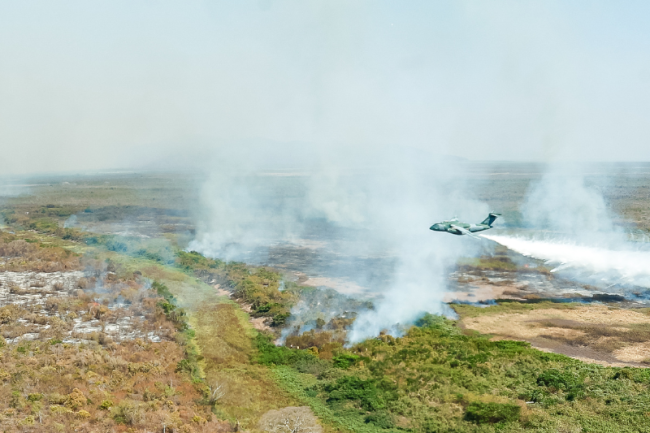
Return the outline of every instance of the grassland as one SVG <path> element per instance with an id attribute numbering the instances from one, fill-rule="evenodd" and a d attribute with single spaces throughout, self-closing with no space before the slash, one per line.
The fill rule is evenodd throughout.
<path id="1" fill-rule="evenodd" d="M 523 313 L 543 309 L 552 309 L 560 311 L 565 310 L 574 310 L 579 307 L 579 304 L 573 303 L 560 303 L 548 301 L 534 302 L 517 302 L 502 300 L 495 305 L 487 307 L 481 307 L 464 304 L 453 304 L 452 308 L 458 313 L 461 318 L 471 318 L 509 314 Z"/>
<path id="2" fill-rule="evenodd" d="M 611 368 L 585 363 L 563 356 L 541 352 L 522 342 L 491 341 L 490 337 L 462 330 L 454 322 L 435 316 L 427 316 L 400 338 L 383 335 L 348 348 L 330 340 L 318 338 L 318 333 L 303 336 L 300 349 L 274 346 L 272 334 L 256 332 L 239 303 L 222 296 L 203 280 L 220 280 L 236 293 L 237 287 L 246 287 L 251 298 L 272 299 L 279 294 L 275 282 L 279 276 L 271 271 L 215 261 L 193 254 L 190 261 L 185 253 L 178 251 L 174 264 L 161 263 L 143 254 L 134 256 L 118 253 L 95 244 L 77 247 L 98 260 L 110 260 L 125 276 L 139 270 L 142 277 L 157 281 L 162 294 L 169 293 L 173 302 L 184 309 L 191 332 L 184 351 L 178 352 L 187 362 L 177 361 L 187 395 L 193 388 L 214 421 L 254 429 L 259 419 L 270 410 L 299 405 L 309 406 L 329 431 L 381 432 L 494 431 L 643 431 L 648 426 L 646 406 L 650 376 L 642 369 Z M 500 309 L 512 312 L 545 308 L 545 304 L 509 304 Z M 211 386 L 221 386 L 228 391 L 213 403 L 204 401 Z M 117 408 L 103 419 L 89 412 L 95 428 L 101 421 L 122 422 Z M 475 317 L 498 315 L 504 311 L 481 310 Z M 156 392 L 156 384 L 145 382 L 141 392 Z M 199 431 L 201 419 L 198 424 L 190 422 L 186 428 Z M 143 407 L 140 417 L 154 413 Z M 569 311 L 576 306 L 567 304 L 561 307 Z M 110 398 L 119 399 L 119 393 L 113 391 Z M 36 417 L 23 419 L 36 424 Z M 208 422 L 208 414 L 203 412 L 201 418 Z M 55 400 L 45 400 L 50 408 Z"/>
<path id="3" fill-rule="evenodd" d="M 526 342 L 492 341 L 487 336 L 463 332 L 454 323 L 438 317 L 426 316 L 400 339 L 386 336 L 364 342 L 341 352 L 328 362 L 316 357 L 281 352 L 279 348 L 260 345 L 261 351 L 268 353 L 263 362 L 282 366 L 275 368 L 276 376 L 282 385 L 303 402 L 310 405 L 319 417 L 344 431 L 368 432 L 387 431 L 439 432 L 546 431 L 638 432 L 648 430 L 647 408 L 650 376 L 646 369 L 619 369 L 584 363 L 561 355 L 549 354 L 531 348 Z"/>
<path id="4" fill-rule="evenodd" d="M 537 350 L 524 341 L 509 341 L 507 334 L 475 332 L 469 321 L 492 320 L 508 327 L 514 318 L 539 313 L 540 321 L 522 324 L 522 330 L 542 328 L 564 345 L 597 345 L 617 337 L 623 346 L 608 346 L 611 354 L 644 343 L 649 334 L 645 320 L 629 321 L 613 330 L 572 319 L 584 306 L 543 302 L 503 303 L 487 308 L 455 305 L 462 320 L 455 322 L 428 314 L 398 339 L 385 334 L 350 347 L 343 346 L 345 332 L 354 318 L 331 320 L 306 333 L 290 335 L 286 347 L 273 344 L 304 288 L 282 283 L 282 276 L 274 270 L 214 260 L 186 250 L 176 231 L 158 230 L 145 237 L 93 232 L 88 229 L 130 218 L 157 216 L 170 224 L 188 224 L 186 184 L 157 179 L 136 180 L 108 178 L 34 186 L 35 195 L 12 198 L 0 210 L 9 227 L 0 234 L 4 270 L 45 270 L 85 269 L 84 263 L 110 266 L 115 285 L 154 282 L 146 296 L 154 300 L 147 313 L 156 326 L 168 326 L 172 337 L 158 343 L 132 340 L 112 342 L 97 334 L 83 342 L 60 344 L 55 335 L 26 344 L 10 343 L 1 348 L 4 399 L 0 399 L 3 427 L 31 431 L 153 431 L 164 421 L 173 431 L 257 431 L 258 421 L 271 411 L 291 406 L 309 406 L 327 432 L 513 432 L 517 431 L 562 432 L 649 432 L 650 376 L 647 369 L 608 367 Z M 497 252 L 494 256 L 462 261 L 468 271 L 510 271 L 513 264 Z M 91 292 L 74 297 L 66 313 L 84 314 L 100 299 Z M 504 204 L 517 202 L 523 183 L 517 183 L 497 198 Z M 86 217 L 86 230 L 62 227 L 72 214 Z M 542 317 L 549 310 L 573 320 Z M 265 331 L 255 329 L 251 320 L 264 320 Z M 160 364 L 146 372 L 128 365 L 150 365 Z M 52 381 L 53 374 L 61 374 L 64 380 Z"/>
<path id="5" fill-rule="evenodd" d="M 611 365 L 645 366 L 649 362 L 650 356 L 650 327 L 650 317 L 645 309 L 623 309 L 613 305 L 570 303 L 559 303 L 546 301 L 530 303 L 500 301 L 495 305 L 483 308 L 469 305 L 453 305 L 454 310 L 459 314 L 461 326 L 467 329 L 479 330 L 492 335 L 496 338 L 507 338 L 531 342 L 537 347 L 568 355 L 588 361 Z"/>

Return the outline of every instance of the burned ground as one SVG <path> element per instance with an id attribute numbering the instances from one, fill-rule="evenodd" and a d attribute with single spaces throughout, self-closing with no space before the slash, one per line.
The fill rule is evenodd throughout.
<path id="1" fill-rule="evenodd" d="M 166 426 L 168 431 L 230 431 L 231 424 L 219 421 L 212 413 L 210 404 L 199 404 L 206 392 L 202 383 L 194 383 L 182 367 L 187 357 L 182 323 L 175 307 L 138 272 L 129 272 L 112 262 L 63 252 L 59 247 L 13 239 L 0 244 L 4 265 L 14 271 L 0 272 L 0 381 L 0 426 L 7 431 L 68 431 L 109 432 Z M 61 257 L 69 270 L 58 271 Z"/>

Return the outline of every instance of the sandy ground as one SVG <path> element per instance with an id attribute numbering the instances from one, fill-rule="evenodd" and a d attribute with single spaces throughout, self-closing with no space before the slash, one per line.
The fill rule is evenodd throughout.
<path id="1" fill-rule="evenodd" d="M 221 288 L 219 284 L 217 284 L 213 286 L 216 290 L 218 294 L 218 295 L 227 297 L 231 298 L 232 294 L 231 292 Z"/>
<path id="2" fill-rule="evenodd" d="M 646 342 L 644 343 L 632 344 L 632 345 L 619 349 L 613 352 L 614 356 L 622 361 L 629 362 L 638 363 L 650 358 L 650 342 Z"/>
<path id="3" fill-rule="evenodd" d="M 520 296 L 519 290 L 521 289 L 520 285 L 507 285 L 497 286 L 489 283 L 483 284 L 474 281 L 469 288 L 469 290 L 463 291 L 452 291 L 445 294 L 444 302 L 450 303 L 453 302 L 482 302 L 490 300 L 499 299 L 526 300 Z"/>
<path id="4" fill-rule="evenodd" d="M 620 325 L 643 324 L 650 324 L 650 317 L 642 313 L 623 309 L 611 309 L 603 305 L 585 305 L 570 309 L 541 309 L 524 312 L 489 315 L 461 319 L 463 327 L 484 333 L 494 335 L 496 339 L 510 339 L 528 341 L 535 347 L 547 351 L 564 354 L 585 361 L 614 366 L 641 366 L 640 362 L 650 358 L 650 342 L 630 344 L 611 353 L 600 352 L 588 346 L 571 346 L 555 338 L 578 338 L 583 331 L 571 328 L 581 324 L 607 326 L 625 331 Z M 564 320 L 566 327 L 561 327 Z M 550 323 L 554 326 L 544 326 Z"/>
<path id="5" fill-rule="evenodd" d="M 260 318 L 251 318 L 250 321 L 254 328 L 259 331 L 272 331 L 272 328 L 267 324 L 268 318 L 262 317 L 258 317 Z"/>
<path id="6" fill-rule="evenodd" d="M 264 317 L 254 318 L 250 317 L 249 320 L 253 327 L 259 331 L 270 331 L 273 329 L 267 324 L 268 318 Z M 213 286 L 216 290 L 219 295 L 222 296 L 231 297 L 232 293 L 224 289 L 220 288 L 219 283 Z M 241 308 L 246 312 L 249 313 L 252 311 L 251 305 L 249 304 L 240 303 Z"/>

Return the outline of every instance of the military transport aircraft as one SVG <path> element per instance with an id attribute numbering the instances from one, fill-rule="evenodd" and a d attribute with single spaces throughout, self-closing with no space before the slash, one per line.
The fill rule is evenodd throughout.
<path id="1" fill-rule="evenodd" d="M 494 213 L 490 213 L 486 219 L 479 224 L 470 224 L 461 222 L 456 218 L 438 223 L 434 224 L 430 227 L 430 230 L 450 233 L 456 235 L 468 235 L 477 238 L 479 238 L 472 233 L 490 229 L 496 218 L 501 214 Z"/>

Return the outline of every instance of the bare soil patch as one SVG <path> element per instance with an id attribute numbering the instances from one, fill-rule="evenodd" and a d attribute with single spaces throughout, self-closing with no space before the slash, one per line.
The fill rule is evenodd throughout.
<path id="1" fill-rule="evenodd" d="M 455 302 L 469 302 L 478 303 L 498 299 L 525 300 L 525 294 L 521 290 L 523 285 L 520 283 L 516 283 L 509 281 L 504 284 L 500 284 L 476 282 L 472 282 L 463 290 L 448 292 L 445 295 L 444 301 L 448 303 Z"/>

